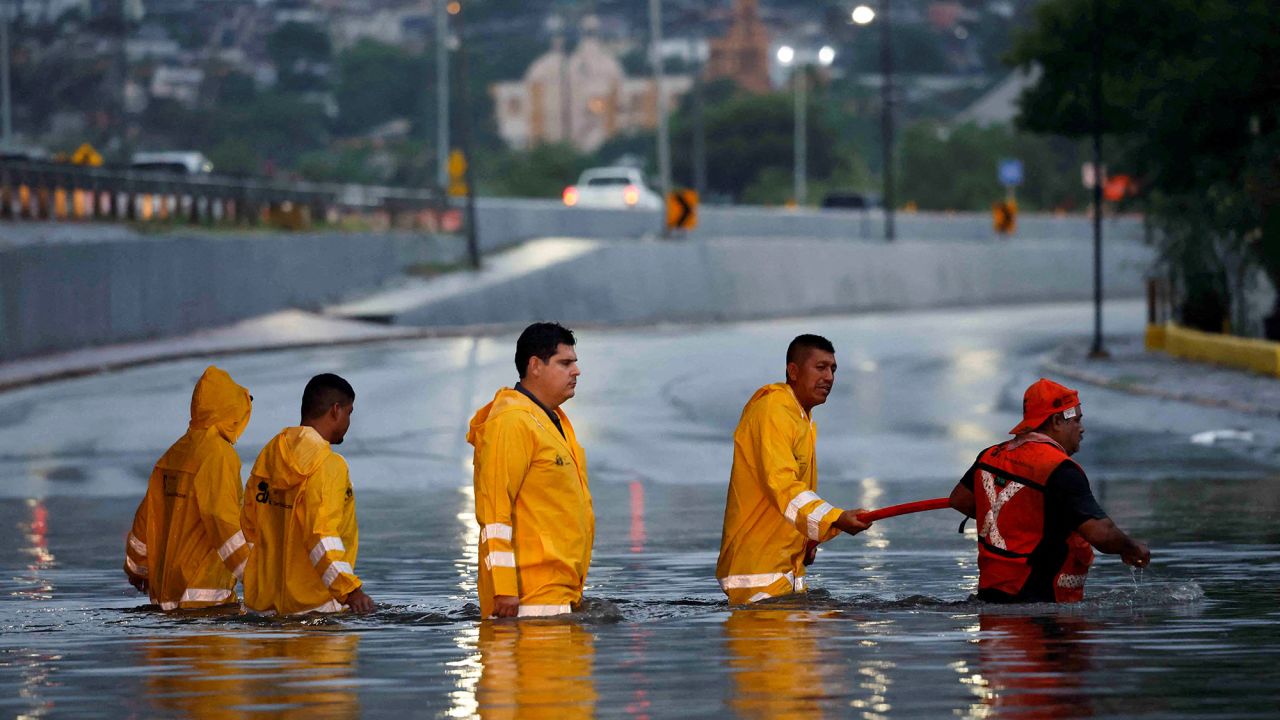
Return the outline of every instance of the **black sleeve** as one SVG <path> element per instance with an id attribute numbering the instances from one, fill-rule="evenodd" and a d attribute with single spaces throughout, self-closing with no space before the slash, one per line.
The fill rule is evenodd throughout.
<path id="1" fill-rule="evenodd" d="M 1092 494 L 1087 477 L 1081 468 L 1073 462 L 1064 461 L 1050 474 L 1046 490 L 1048 503 L 1046 508 L 1052 508 L 1059 516 L 1067 529 L 1074 530 L 1085 521 L 1093 519 L 1103 519 L 1107 516 Z"/>
<path id="2" fill-rule="evenodd" d="M 987 450 L 985 450 L 976 457 L 974 462 L 965 473 L 958 483 L 973 493 L 974 491 L 974 480 L 976 473 L 978 463 Z"/>

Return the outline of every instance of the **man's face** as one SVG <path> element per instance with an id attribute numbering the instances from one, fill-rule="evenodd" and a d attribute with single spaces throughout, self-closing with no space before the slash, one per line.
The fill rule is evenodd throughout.
<path id="1" fill-rule="evenodd" d="M 1061 444 L 1068 455 L 1073 455 L 1079 450 L 1084 434 L 1082 409 L 1076 408 L 1074 417 L 1069 419 L 1062 417 L 1055 423 L 1060 423 Z"/>
<path id="2" fill-rule="evenodd" d="M 354 411 L 354 401 L 343 403 L 336 403 L 331 409 L 331 413 L 336 413 L 333 434 L 333 438 L 330 442 L 334 445 L 342 444 L 344 437 L 350 426 L 351 416 Z"/>
<path id="3" fill-rule="evenodd" d="M 827 399 L 833 386 L 837 364 L 834 354 L 818 349 L 809 349 L 799 362 L 789 363 L 787 367 L 788 380 L 802 406 L 808 409 L 824 403 Z"/>
<path id="4" fill-rule="evenodd" d="M 576 352 L 573 346 L 560 343 L 555 352 L 545 364 L 537 357 L 531 358 L 525 384 L 532 385 L 535 393 L 553 403 L 553 408 L 575 396 L 577 379 L 580 374 Z"/>

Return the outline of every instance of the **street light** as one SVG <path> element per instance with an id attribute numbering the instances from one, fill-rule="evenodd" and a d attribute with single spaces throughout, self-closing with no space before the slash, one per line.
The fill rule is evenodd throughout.
<path id="1" fill-rule="evenodd" d="M 876 14 L 873 9 L 866 5 L 859 5 L 851 12 L 851 19 L 853 23 L 860 25 L 864 25 L 868 24 L 874 20 Z"/>
<path id="2" fill-rule="evenodd" d="M 794 184 L 793 193 L 797 207 L 805 204 L 807 197 L 807 103 L 806 93 L 807 79 L 805 73 L 806 63 L 798 63 L 792 71 L 793 83 L 795 87 L 794 156 Z M 780 64 L 790 68 L 797 59 L 797 51 L 790 46 L 784 45 L 778 49 L 776 56 Z M 817 62 L 824 67 L 830 66 L 835 59 L 836 51 L 831 46 L 823 46 L 817 53 Z"/>

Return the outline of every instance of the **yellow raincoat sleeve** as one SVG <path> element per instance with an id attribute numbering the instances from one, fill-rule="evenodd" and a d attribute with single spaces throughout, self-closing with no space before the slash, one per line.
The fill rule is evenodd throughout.
<path id="1" fill-rule="evenodd" d="M 150 573 L 148 561 L 147 533 L 150 520 L 150 504 L 145 494 L 135 514 L 133 522 L 126 540 L 126 550 L 124 570 L 130 579 L 148 579 Z"/>
<path id="2" fill-rule="evenodd" d="M 318 472 L 318 476 L 307 483 L 305 505 L 303 509 L 302 526 L 310 531 L 306 544 L 310 561 L 333 598 L 344 604 L 349 593 L 361 587 L 362 581 L 355 575 L 341 531 L 345 498 L 350 487 L 348 467 L 340 456 L 334 455 L 325 461 Z"/>
<path id="3" fill-rule="evenodd" d="M 257 503 L 254 497 L 258 490 L 250 485 L 254 480 L 252 473 L 242 493 L 242 502 L 239 519 L 241 530 L 244 535 L 247 546 L 251 549 L 258 541 Z"/>
<path id="4" fill-rule="evenodd" d="M 477 521 L 481 528 L 479 563 L 491 573 L 495 595 L 520 597 L 511 525 L 513 499 L 529 470 L 534 449 L 532 436 L 513 415 L 496 418 L 481 436 L 475 455 L 475 489 Z"/>
<path id="5" fill-rule="evenodd" d="M 193 482 L 201 521 L 208 536 L 217 547 L 220 559 L 237 580 L 242 580 L 245 565 L 249 552 L 249 545 L 241 528 L 242 485 L 240 480 L 241 462 L 234 449 L 228 446 L 221 446 L 201 463 L 195 474 Z"/>
<path id="6" fill-rule="evenodd" d="M 764 405 L 755 425 L 761 436 L 757 439 L 760 449 L 761 474 L 765 482 L 764 490 L 774 505 L 802 536 L 813 542 L 825 542 L 840 533 L 832 524 L 844 511 L 824 501 L 802 477 L 794 448 L 796 443 L 805 442 L 799 423 L 786 415 L 790 408 Z M 817 462 L 812 456 L 810 462 Z"/>

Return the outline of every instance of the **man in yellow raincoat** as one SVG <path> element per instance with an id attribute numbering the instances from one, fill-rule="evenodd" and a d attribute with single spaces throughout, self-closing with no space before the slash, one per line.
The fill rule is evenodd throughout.
<path id="1" fill-rule="evenodd" d="M 372 611 L 375 607 L 354 571 L 358 547 L 358 531 L 353 490 L 346 461 L 330 447 L 343 442 L 354 408 L 355 393 L 350 384 L 338 375 L 324 374 L 313 377 L 304 390 L 301 409 L 302 425 L 284 429 L 269 442 L 258 457 L 245 490 L 241 522 L 246 538 L 253 544 L 244 578 L 245 604 L 252 611 L 285 615 L 311 612 Z"/>
<path id="2" fill-rule="evenodd" d="M 594 517 L 584 454 L 568 418 L 560 406 L 574 396 L 579 373 L 573 332 L 555 323 L 536 323 L 526 328 L 517 341 L 515 359 L 520 380 L 513 389 L 504 387 L 471 420 L 468 440 L 474 447 L 474 486 L 476 517 L 481 529 L 479 540 L 479 594 L 482 617 L 545 616 L 566 613 L 581 600 L 594 540 Z"/>
<path id="3" fill-rule="evenodd" d="M 852 535 L 870 527 L 856 518 L 861 509 L 847 511 L 827 503 L 817 493 L 816 429 L 810 416 L 813 408 L 825 402 L 831 390 L 837 365 L 833 346 L 828 339 L 815 335 L 798 335 L 787 349 L 786 382 L 767 385 L 759 389 L 745 406 L 734 436 L 734 453 L 716 578 L 732 604 L 750 603 L 805 590 L 805 567 L 813 561 L 817 546 L 843 531 Z"/>
<path id="4" fill-rule="evenodd" d="M 251 395 L 224 371 L 210 365 L 196 383 L 191 400 L 191 418 L 188 430 L 155 464 L 146 493 L 137 510 L 126 543 L 125 572 L 131 584 L 165 610 L 211 607 L 238 603 L 234 588 L 244 569 L 249 549 L 239 523 L 241 495 L 241 461 L 234 447 L 251 416 Z"/>

